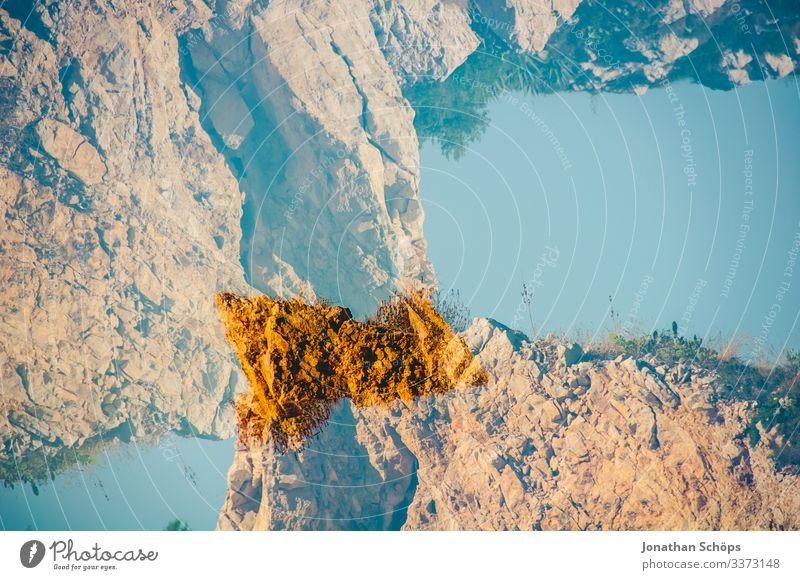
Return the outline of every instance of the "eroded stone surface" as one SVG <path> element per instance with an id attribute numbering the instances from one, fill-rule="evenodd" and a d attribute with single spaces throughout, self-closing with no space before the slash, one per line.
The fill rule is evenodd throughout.
<path id="1" fill-rule="evenodd" d="M 0 363 L 3 375 L 0 402 L 0 457 L 4 465 L 27 460 L 31 453 L 49 453 L 114 433 L 124 438 L 154 436 L 169 429 L 224 438 L 234 435 L 230 402 L 241 373 L 226 345 L 211 297 L 223 287 L 247 292 L 239 260 L 241 197 L 236 181 L 207 136 L 180 77 L 177 34 L 206 21 L 212 15 L 203 3 L 188 3 L 179 14 L 165 5 L 149 6 L 127 3 L 124 11 L 108 2 L 76 2 L 39 7 L 46 38 L 0 8 L 0 31 L 13 40 L 3 57 L 15 71 L 3 83 L 1 192 L 5 224 L 0 239 Z"/>
<path id="2" fill-rule="evenodd" d="M 709 398 L 715 377 L 698 369 L 655 367 L 646 360 L 622 359 L 599 362 L 566 361 L 560 348 L 534 347 L 508 329 L 486 320 L 477 320 L 466 336 L 491 378 L 487 388 L 461 389 L 384 409 L 340 407 L 331 425 L 303 453 L 278 455 L 270 448 L 238 449 L 229 474 L 229 491 L 219 519 L 219 529 L 351 529 L 355 528 L 452 529 L 640 529 L 798 529 L 800 508 L 800 478 L 787 472 L 776 474 L 766 443 L 749 448 L 741 437 L 752 411 L 746 403 L 713 403 Z"/>

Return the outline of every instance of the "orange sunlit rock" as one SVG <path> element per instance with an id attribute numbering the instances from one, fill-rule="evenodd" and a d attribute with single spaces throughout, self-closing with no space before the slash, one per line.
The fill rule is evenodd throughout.
<path id="1" fill-rule="evenodd" d="M 244 441 L 272 439 L 280 450 L 298 447 L 318 430 L 329 417 L 331 406 L 340 399 L 350 398 L 356 406 L 371 406 L 399 399 L 408 401 L 423 395 L 446 392 L 460 385 L 484 385 L 488 378 L 462 338 L 456 334 L 437 311 L 426 293 L 416 291 L 406 296 L 396 297 L 382 305 L 371 321 L 354 321 L 348 309 L 337 306 L 307 304 L 298 299 L 286 300 L 267 297 L 244 298 L 228 293 L 217 294 L 216 300 L 229 340 L 249 381 L 250 390 L 236 401 L 240 438 Z"/>

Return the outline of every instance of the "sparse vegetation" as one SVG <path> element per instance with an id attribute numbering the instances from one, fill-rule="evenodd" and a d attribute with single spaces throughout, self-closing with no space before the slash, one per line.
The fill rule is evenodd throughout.
<path id="1" fill-rule="evenodd" d="M 39 494 L 38 485 L 46 481 L 55 479 L 55 476 L 73 467 L 92 465 L 96 460 L 93 455 L 82 449 L 66 448 L 55 450 L 43 448 L 33 450 L 15 459 L 11 450 L 4 451 L 3 458 L 0 462 L 0 479 L 5 487 L 12 487 L 17 483 L 30 483 L 35 496 Z"/>
<path id="2" fill-rule="evenodd" d="M 528 316 L 530 333 L 531 338 L 535 336 L 535 327 L 533 317 L 533 307 L 534 291 L 532 285 L 524 283 L 522 285 L 521 295 Z"/>
<path id="3" fill-rule="evenodd" d="M 435 309 L 456 333 L 463 333 L 467 328 L 471 319 L 470 308 L 462 301 L 459 290 L 452 289 L 445 294 L 438 290 L 431 293 L 431 300 Z"/>
<path id="4" fill-rule="evenodd" d="M 696 365 L 717 375 L 713 397 L 720 400 L 753 402 L 756 408 L 755 413 L 744 434 L 752 446 L 761 442 L 761 431 L 775 429 L 779 448 L 774 449 L 778 469 L 791 465 L 800 467 L 800 398 L 797 393 L 800 376 L 800 352 L 788 351 L 782 360 L 773 365 L 755 364 L 730 353 L 729 343 L 720 350 L 704 345 L 702 339 L 695 336 L 688 338 L 681 335 L 677 323 L 673 322 L 671 328 L 642 336 L 628 336 L 613 332 L 608 339 L 590 349 L 590 356 L 603 359 L 624 355 L 639 358 L 651 356 L 661 363 L 672 365 L 680 363 Z"/>
<path id="5" fill-rule="evenodd" d="M 677 323 L 673 322 L 671 329 L 661 332 L 653 331 L 651 335 L 631 337 L 616 333 L 611 334 L 611 340 L 619 354 L 637 357 L 645 355 L 652 355 L 665 363 L 672 364 L 679 362 L 692 362 L 702 366 L 709 361 L 718 359 L 718 352 L 703 346 L 703 340 L 695 336 L 689 339 L 678 334 Z"/>

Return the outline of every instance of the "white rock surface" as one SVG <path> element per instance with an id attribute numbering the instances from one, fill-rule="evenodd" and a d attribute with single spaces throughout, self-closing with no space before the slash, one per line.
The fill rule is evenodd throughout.
<path id="1" fill-rule="evenodd" d="M 636 45 L 637 59 L 608 65 L 598 47 L 569 34 L 567 23 L 581 16 L 579 0 L 482 0 L 472 4 L 462 0 L 292 0 L 54 1 L 35 2 L 30 20 L 19 2 L 0 9 L 0 187 L 5 227 L 0 237 L 0 329 L 2 462 L 35 449 L 53 450 L 109 434 L 157 435 L 167 429 L 220 437 L 232 436 L 230 399 L 241 378 L 214 312 L 213 297 L 218 290 L 310 296 L 313 292 L 365 314 L 397 287 L 436 283 L 426 252 L 419 189 L 419 145 L 413 124 L 414 114 L 401 91 L 407 84 L 449 76 L 479 45 L 478 24 L 491 28 L 518 50 L 553 59 L 548 41 L 573 51 L 588 74 L 568 89 L 645 90 L 649 84 L 625 85 L 633 77 L 659 82 L 711 41 L 699 32 L 668 32 L 657 20 Z M 760 76 L 782 76 L 795 69 L 797 39 L 789 39 L 795 54 L 744 55 L 738 47 L 722 47 L 704 62 L 720 74 L 707 82 L 724 89 Z M 736 25 L 733 0 L 681 3 L 684 10 L 716 27 Z"/>
<path id="2" fill-rule="evenodd" d="M 367 315 L 397 287 L 436 282 L 427 258 L 422 226 L 423 212 L 419 197 L 419 146 L 413 125 L 413 112 L 401 92 L 402 83 L 423 77 L 442 78 L 454 70 L 478 44 L 465 11 L 456 4 L 426 0 L 406 2 L 297 1 L 270 3 L 241 2 L 187 43 L 207 117 L 227 145 L 221 151 L 233 164 L 243 165 L 240 186 L 247 196 L 244 248 L 245 264 L 253 285 L 262 290 L 295 295 L 307 280 L 317 293 Z M 247 107 L 260 121 L 254 130 L 249 119 L 234 122 Z"/>
<path id="3" fill-rule="evenodd" d="M 480 40 L 470 27 L 470 15 L 465 8 L 466 2 L 445 2 L 438 0 L 376 0 L 373 4 L 371 16 L 381 50 L 398 78 L 405 83 L 440 80 L 449 76 L 478 47 Z"/>
<path id="4" fill-rule="evenodd" d="M 387 408 L 354 409 L 343 404 L 320 435 L 304 452 L 278 455 L 271 449 L 238 449 L 228 476 L 229 488 L 218 525 L 219 529 L 481 529 L 796 529 L 800 524 L 800 477 L 775 472 L 765 443 L 750 449 L 740 438 L 751 412 L 745 404 L 713 404 L 709 398 L 714 377 L 693 368 L 688 381 L 685 367 L 655 369 L 649 362 L 629 359 L 568 364 L 554 344 L 531 346 L 522 337 L 489 320 L 476 320 L 466 334 L 492 378 L 486 389 L 464 389 Z"/>
<path id="5" fill-rule="evenodd" d="M 551 35 L 561 23 L 570 19 L 582 0 L 476 0 L 477 13 L 472 18 L 479 23 L 487 26 L 502 38 L 528 52 L 535 53 L 542 51 Z"/>
<path id="6" fill-rule="evenodd" d="M 246 293 L 239 256 L 241 197 L 236 181 L 204 131 L 181 81 L 176 34 L 190 26 L 199 26 L 212 15 L 204 4 L 188 4 L 180 15 L 165 8 L 128 6 L 124 11 L 103 0 L 52 4 L 45 18 L 51 36 L 45 41 L 0 8 L 0 30 L 15 41 L 6 57 L 15 72 L 11 79 L 16 95 L 11 115 L 3 115 L 1 132 L 13 132 L 14 138 L 3 143 L 0 197 L 5 217 L 0 243 L 0 357 L 3 379 L 0 388 L 0 435 L 4 462 L 42 448 L 48 452 L 113 433 L 137 436 L 156 435 L 168 429 L 220 437 L 233 435 L 232 412 L 228 403 L 240 376 L 217 319 L 213 298 L 216 291 L 236 288 Z"/>

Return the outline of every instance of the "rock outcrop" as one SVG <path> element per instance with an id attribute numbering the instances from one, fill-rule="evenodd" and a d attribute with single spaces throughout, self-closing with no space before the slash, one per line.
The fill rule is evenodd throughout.
<path id="1" fill-rule="evenodd" d="M 467 332 L 467 339 L 490 376 L 488 387 L 461 389 L 397 404 L 391 408 L 356 408 L 343 403 L 315 442 L 299 453 L 277 454 L 272 446 L 238 449 L 229 474 L 229 491 L 217 526 L 221 529 L 543 529 L 618 530 L 679 529 L 797 529 L 800 525 L 800 477 L 775 470 L 766 443 L 750 449 L 742 437 L 752 410 L 747 403 L 713 403 L 711 396 L 715 376 L 692 366 L 656 367 L 652 361 L 629 358 L 583 361 L 572 358 L 577 349 L 530 342 L 493 321 L 477 320 Z"/>
<path id="2" fill-rule="evenodd" d="M 227 336 L 250 383 L 249 392 L 240 396 L 236 403 L 240 441 L 246 444 L 274 444 L 279 451 L 299 448 L 328 421 L 331 407 L 346 397 L 357 407 L 381 405 L 395 400 L 412 401 L 421 396 L 445 393 L 459 386 L 485 384 L 487 377 L 460 336 L 455 333 L 437 311 L 428 293 L 421 291 L 395 297 L 383 303 L 370 321 L 355 321 L 347 308 L 320 304 L 310 305 L 298 300 L 273 299 L 265 296 L 247 299 L 227 293 L 217 295 L 217 303 Z"/>
<path id="3" fill-rule="evenodd" d="M 572 74 L 566 85 L 567 90 L 641 92 L 681 80 L 688 80 L 718 89 L 728 89 L 757 80 L 780 78 L 794 71 L 800 59 L 800 46 L 797 41 L 800 17 L 792 3 L 776 3 L 768 7 L 758 0 L 700 0 L 696 1 L 668 0 L 649 4 L 645 7 L 635 0 L 625 0 L 610 7 L 598 2 L 584 1 L 577 4 L 567 1 L 559 14 L 567 14 L 562 25 L 555 29 L 537 56 L 550 66 L 573 68 Z M 734 62 L 731 54 L 741 54 Z"/>
<path id="4" fill-rule="evenodd" d="M 520 0 L 476 0 L 473 18 L 478 24 L 486 27 L 509 44 L 519 47 L 523 51 L 535 54 L 541 52 L 558 26 L 571 18 L 582 0 L 548 0 L 542 1 Z"/>

